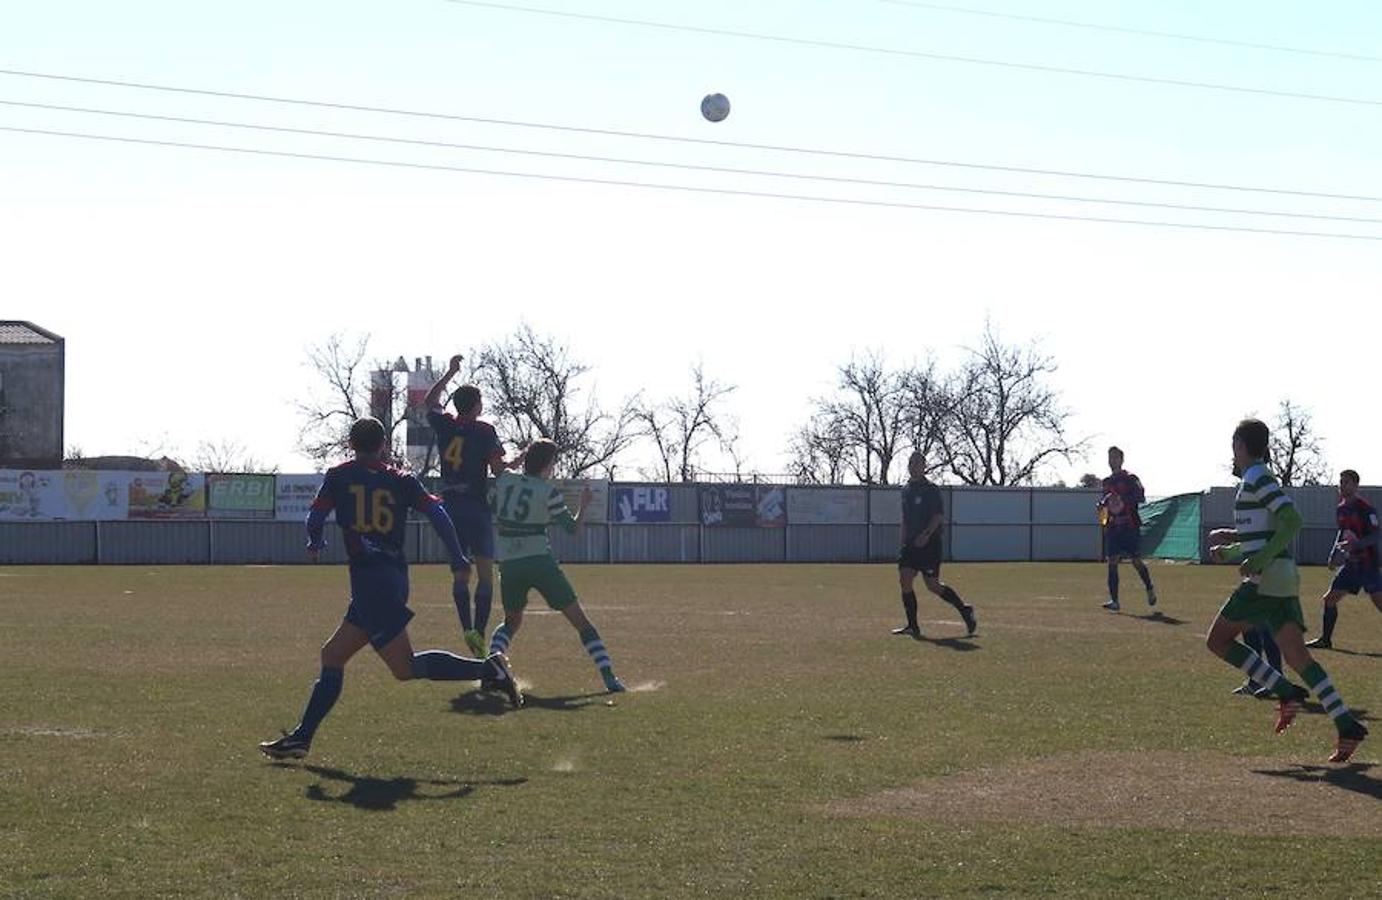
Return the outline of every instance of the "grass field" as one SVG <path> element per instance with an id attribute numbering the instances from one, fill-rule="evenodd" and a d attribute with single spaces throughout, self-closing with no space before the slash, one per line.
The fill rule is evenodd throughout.
<path id="1" fill-rule="evenodd" d="M 1099 565 L 951 565 L 945 577 L 979 608 L 980 635 L 968 641 L 947 606 L 922 596 L 923 643 L 887 635 L 901 621 L 893 570 L 885 566 L 571 567 L 571 574 L 625 681 L 638 690 L 609 702 L 571 627 L 534 606 L 511 655 L 530 702 L 515 713 L 461 685 L 393 682 L 373 654 L 361 654 L 347 671 L 344 694 L 303 764 L 269 764 L 254 745 L 295 723 L 317 668 L 317 649 L 343 610 L 343 568 L 21 568 L 0 570 L 0 892 L 7 896 L 185 895 L 454 895 L 534 897 L 890 897 L 984 894 L 1358 897 L 1382 894 L 1382 728 L 1349 766 L 1327 766 L 1334 730 L 1318 709 L 1280 737 L 1272 735 L 1273 704 L 1229 695 L 1238 674 L 1203 650 L 1201 634 L 1233 580 L 1232 569 L 1154 566 L 1165 619 L 1146 619 L 1133 573 L 1125 574 L 1125 613 L 1102 612 L 1103 574 Z M 1382 709 L 1382 619 L 1363 598 L 1345 600 L 1335 650 L 1320 657 L 1353 707 Z M 461 647 L 446 572 L 431 566 L 413 571 L 414 646 Z M 1313 628 L 1327 572 L 1305 570 L 1306 611 Z"/>

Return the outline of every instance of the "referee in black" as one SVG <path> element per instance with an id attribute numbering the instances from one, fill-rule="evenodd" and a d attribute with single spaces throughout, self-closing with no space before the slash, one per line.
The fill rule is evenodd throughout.
<path id="1" fill-rule="evenodd" d="M 906 635 L 918 640 L 922 638 L 917 618 L 917 602 L 914 586 L 916 576 L 920 573 L 928 590 L 955 608 L 963 620 L 969 636 L 977 631 L 977 621 L 973 607 L 965 603 L 955 591 L 939 579 L 942 556 L 941 528 L 944 521 L 943 504 L 939 488 L 925 477 L 925 458 L 920 452 L 913 452 L 908 461 L 909 480 L 902 493 L 901 547 L 898 557 L 899 579 L 907 624 L 891 632 L 896 635 Z"/>

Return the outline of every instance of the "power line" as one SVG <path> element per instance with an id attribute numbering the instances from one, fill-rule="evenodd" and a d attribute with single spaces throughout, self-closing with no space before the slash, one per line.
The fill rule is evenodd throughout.
<path id="1" fill-rule="evenodd" d="M 765 177 L 877 187 L 959 193 L 1016 198 L 1113 205 L 1223 214 L 1254 215 L 1382 225 L 1382 219 L 1284 211 L 1221 207 L 1017 191 L 947 185 L 938 185 L 672 162 L 441 141 L 352 132 L 342 132 L 220 120 L 71 106 L 0 99 L 0 106 L 100 115 L 141 120 L 241 129 L 277 133 L 506 154 L 612 164 L 641 166 L 756 177 Z"/>
<path id="2" fill-rule="evenodd" d="M 645 182 L 467 167 L 240 147 L 6 126 L 0 126 L 2 132 L 229 153 L 460 173 L 503 177 L 703 194 L 736 196 L 870 207 L 966 213 L 991 216 L 1143 226 L 1223 232 L 1372 241 L 1382 241 L 1382 235 L 1321 232 L 1179 222 L 1130 219 L 995 209 L 957 207 L 855 198 L 846 198 Z"/>
<path id="3" fill-rule="evenodd" d="M 1382 61 L 1382 57 L 1360 54 L 1227 39 L 1093 23 L 1063 19 L 1007 13 L 912 0 L 878 0 L 882 3 L 973 16 L 1125 34 L 1257 50 L 1306 55 L 1374 63 Z"/>
<path id="4" fill-rule="evenodd" d="M 1382 100 L 1279 90 L 1247 86 L 1065 67 L 883 47 L 706 27 L 547 9 L 478 0 L 444 0 L 455 5 L 597 22 L 764 41 L 823 49 L 841 50 L 996 67 L 1018 70 L 1089 77 L 1131 82 L 1211 90 L 1244 94 L 1375 107 L 1382 106 Z"/>
<path id="5" fill-rule="evenodd" d="M 1382 196 L 1359 195 L 1220 183 L 1184 181 L 1146 177 L 975 163 L 971 162 L 734 141 L 564 125 L 325 101 L 205 89 L 11 69 L 0 69 L 0 76 L 6 76 L 136 89 L 177 94 L 252 101 L 332 110 L 489 125 L 674 143 L 900 164 L 920 165 L 1150 185 L 1366 202 L 1382 202 Z"/>

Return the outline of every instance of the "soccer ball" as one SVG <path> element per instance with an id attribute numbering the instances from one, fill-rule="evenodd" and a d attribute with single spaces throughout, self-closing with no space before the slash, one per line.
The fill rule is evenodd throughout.
<path id="1" fill-rule="evenodd" d="M 704 118 L 712 122 L 721 122 L 729 115 L 731 107 L 728 99 L 723 93 L 713 93 L 704 97 L 701 103 L 701 111 Z"/>

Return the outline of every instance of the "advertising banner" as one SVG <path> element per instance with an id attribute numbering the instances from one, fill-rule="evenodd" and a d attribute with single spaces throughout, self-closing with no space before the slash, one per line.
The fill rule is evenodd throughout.
<path id="1" fill-rule="evenodd" d="M 619 524 L 660 523 L 669 522 L 671 517 L 670 502 L 670 489 L 666 486 L 655 485 L 651 486 L 629 486 L 614 488 L 613 517 L 612 521 Z"/>
<path id="2" fill-rule="evenodd" d="M 701 523 L 708 527 L 785 527 L 788 518 L 786 492 L 783 487 L 740 484 L 702 485 L 699 492 Z"/>
<path id="3" fill-rule="evenodd" d="M 128 517 L 132 519 L 176 519 L 203 518 L 205 514 L 205 475 L 177 470 L 168 472 L 150 472 L 132 473 L 128 488 Z"/>
<path id="4" fill-rule="evenodd" d="M 866 524 L 868 498 L 865 490 L 854 488 L 793 488 L 787 488 L 787 511 L 792 524 Z"/>
<path id="5" fill-rule="evenodd" d="M 589 523 L 606 523 L 608 518 L 610 485 L 608 481 L 586 480 L 557 480 L 553 483 L 564 495 L 567 505 L 573 514 L 578 510 L 582 489 L 589 488 L 593 494 L 587 507 L 582 521 Z"/>
<path id="6" fill-rule="evenodd" d="M 276 497 L 275 476 L 262 474 L 239 474 L 215 473 L 206 475 L 207 513 L 214 518 L 270 519 L 275 517 Z"/>
<path id="7" fill-rule="evenodd" d="M 293 521 L 301 523 L 305 520 L 314 499 L 323 481 L 323 475 L 276 475 L 275 518 L 282 521 Z"/>
<path id="8" fill-rule="evenodd" d="M 54 478 L 61 472 L 51 471 L 5 470 L 0 472 L 0 520 L 15 521 L 42 521 L 61 517 L 55 507 L 60 497 L 54 497 Z"/>
<path id="9" fill-rule="evenodd" d="M 61 473 L 60 477 L 63 517 L 72 520 L 116 520 L 128 518 L 128 486 L 134 473 L 68 470 Z"/>

